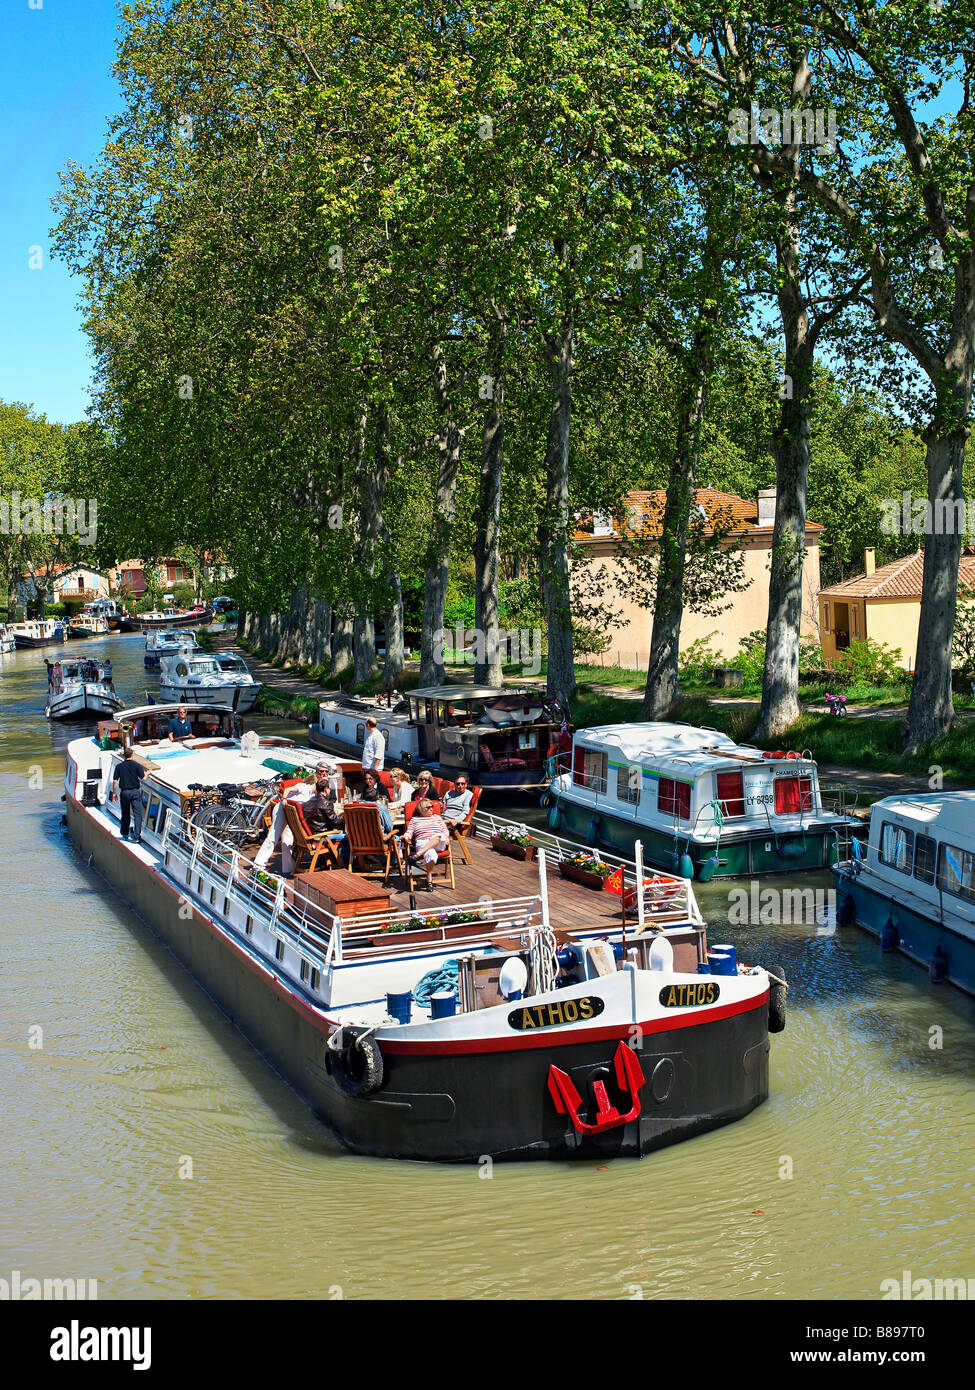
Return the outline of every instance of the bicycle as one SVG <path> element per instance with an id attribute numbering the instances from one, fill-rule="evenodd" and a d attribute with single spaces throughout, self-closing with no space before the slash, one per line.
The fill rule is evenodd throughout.
<path id="1" fill-rule="evenodd" d="M 824 700 L 828 707 L 831 714 L 840 717 L 845 717 L 848 713 L 846 696 L 841 694 L 834 695 L 827 692 L 824 696 Z"/>
<path id="2" fill-rule="evenodd" d="M 265 812 L 277 795 L 277 779 L 253 784 L 264 788 L 264 794 L 255 800 L 240 796 L 237 784 L 223 783 L 208 787 L 198 783 L 190 784 L 188 788 L 199 799 L 190 816 L 190 825 L 237 848 L 263 838 L 265 832 L 263 822 Z"/>

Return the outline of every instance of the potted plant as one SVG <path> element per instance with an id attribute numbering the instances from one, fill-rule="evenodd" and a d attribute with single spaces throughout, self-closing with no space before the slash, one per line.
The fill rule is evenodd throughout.
<path id="1" fill-rule="evenodd" d="M 597 891 L 602 891 L 613 870 L 611 866 L 593 855 L 579 853 L 559 862 L 558 868 L 562 877 Z"/>
<path id="2" fill-rule="evenodd" d="M 501 827 L 491 838 L 491 847 L 498 852 L 522 861 L 534 860 L 536 856 L 536 848 L 533 838 L 525 826 Z"/>

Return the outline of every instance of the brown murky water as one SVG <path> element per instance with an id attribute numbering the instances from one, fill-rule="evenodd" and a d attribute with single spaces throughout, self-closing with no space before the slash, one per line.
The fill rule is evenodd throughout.
<path id="1" fill-rule="evenodd" d="M 0 1276 L 95 1278 L 100 1298 L 275 1297 L 690 1298 L 879 1298 L 886 1277 L 975 1278 L 975 1005 L 853 929 L 821 935 L 818 924 L 728 927 L 728 885 L 700 890 L 714 940 L 748 941 L 745 957 L 785 967 L 792 985 L 788 1028 L 772 1042 L 771 1100 L 744 1121 L 634 1163 L 497 1165 L 489 1179 L 477 1170 L 365 1159 L 346 1155 L 293 1092 L 250 1047 L 174 958 L 75 852 L 61 823 L 63 748 L 79 729 L 45 721 L 43 652 L 0 656 L 0 841 L 3 847 L 0 1018 L 3 1118 L 0 1133 Z M 135 702 L 159 681 L 143 673 L 141 637 L 94 640 L 90 649 L 111 651 L 118 689 Z M 823 875 L 804 885 L 828 889 Z"/>

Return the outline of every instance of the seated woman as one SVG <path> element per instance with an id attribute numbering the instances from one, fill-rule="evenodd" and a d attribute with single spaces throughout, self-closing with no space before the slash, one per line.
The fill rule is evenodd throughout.
<path id="1" fill-rule="evenodd" d="M 390 774 L 394 792 L 392 799 L 393 803 L 402 806 L 414 799 L 415 790 L 410 782 L 406 773 L 402 768 L 394 768 Z"/>
<path id="2" fill-rule="evenodd" d="M 449 832 L 448 827 L 440 816 L 434 814 L 432 800 L 423 797 L 418 803 L 413 817 L 403 837 L 403 842 L 406 852 L 422 863 L 426 877 L 426 891 L 433 892 L 432 873 L 439 852 L 447 849 Z"/>
<path id="3" fill-rule="evenodd" d="M 425 798 L 433 798 L 435 791 L 432 778 L 432 774 L 427 770 L 423 770 L 418 775 L 416 788 L 408 799 L 412 802 L 417 802 Z"/>
<path id="4" fill-rule="evenodd" d="M 380 819 L 384 832 L 389 833 L 393 828 L 392 820 L 386 804 L 387 800 L 386 794 L 376 772 L 369 768 L 364 774 L 364 786 L 360 794 L 359 799 L 364 802 L 370 802 L 378 804 L 380 815 Z"/>

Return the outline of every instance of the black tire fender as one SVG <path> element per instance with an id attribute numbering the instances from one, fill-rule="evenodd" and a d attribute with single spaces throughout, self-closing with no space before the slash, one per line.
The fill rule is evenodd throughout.
<path id="1" fill-rule="evenodd" d="M 374 1093 L 381 1087 L 384 1079 L 384 1064 L 381 1049 L 371 1030 L 360 1027 L 349 1026 L 341 1029 L 329 1039 L 327 1057 L 328 1071 L 347 1094 L 358 1097 L 364 1097 Z"/>
<path id="2" fill-rule="evenodd" d="M 783 966 L 776 966 L 770 975 L 769 982 L 770 989 L 769 1000 L 768 1032 L 773 1033 L 779 1033 L 785 1029 L 787 1008 L 786 1004 L 787 984 L 777 982 L 786 980 Z M 771 978 L 771 974 L 777 976 L 778 980 Z"/>

